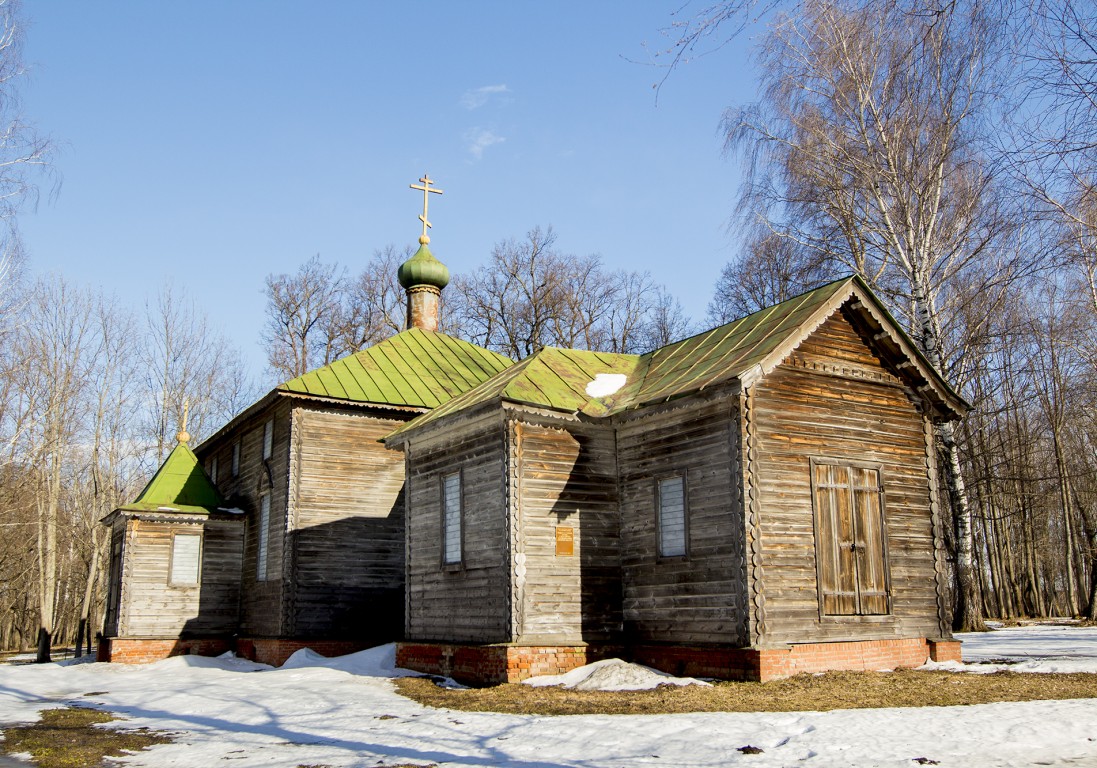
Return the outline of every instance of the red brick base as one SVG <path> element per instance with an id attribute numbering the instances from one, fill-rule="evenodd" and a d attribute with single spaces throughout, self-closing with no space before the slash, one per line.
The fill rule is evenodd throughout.
<path id="1" fill-rule="evenodd" d="M 956 641 L 935 641 L 922 638 L 801 644 L 775 649 L 646 645 L 626 649 L 618 647 L 569 646 L 459 645 L 435 643 L 397 643 L 396 666 L 432 674 L 448 676 L 465 683 L 487 685 L 519 681 L 533 676 L 562 673 L 602 658 L 620 656 L 675 675 L 723 679 L 764 681 L 788 677 L 799 673 L 838 670 L 868 671 L 920 666 L 928 660 L 960 660 L 960 643 Z"/>
<path id="2" fill-rule="evenodd" d="M 292 654 L 303 648 L 309 648 L 322 656 L 333 657 L 356 652 L 371 646 L 371 644 L 354 641 L 330 640 L 303 640 L 279 638 L 239 638 L 236 642 L 236 653 L 240 656 L 256 662 L 278 666 L 282 665 Z"/>
<path id="3" fill-rule="evenodd" d="M 505 644 L 479 645 L 462 645 L 431 643 L 397 643 L 396 666 L 426 673 L 451 677 L 463 683 L 486 685 L 520 681 L 533 676 L 560 674 L 600 659 L 622 654 L 623 648 L 585 646 L 520 646 Z"/>
<path id="4" fill-rule="evenodd" d="M 97 661 L 121 663 L 148 663 L 162 660 L 172 656 L 192 654 L 207 656 L 219 655 L 231 649 L 231 640 L 226 638 L 184 639 L 112 638 L 100 638 L 97 650 Z"/>

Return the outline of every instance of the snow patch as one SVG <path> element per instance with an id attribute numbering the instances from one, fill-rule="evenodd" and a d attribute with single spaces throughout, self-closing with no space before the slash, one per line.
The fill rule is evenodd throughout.
<path id="1" fill-rule="evenodd" d="M 560 675 L 548 675 L 529 678 L 522 683 L 536 687 L 557 686 L 575 690 L 600 691 L 650 690 L 662 685 L 674 685 L 678 686 L 711 684 L 692 678 L 679 678 L 651 668 L 617 659 L 607 659 L 583 666 Z"/>
<path id="2" fill-rule="evenodd" d="M 280 669 L 324 668 L 341 671 L 360 676 L 391 678 L 421 674 L 395 667 L 395 644 L 391 643 L 347 655 L 335 657 L 325 657 L 309 648 L 304 648 L 294 652 L 284 663 Z"/>
<path id="3" fill-rule="evenodd" d="M 608 396 L 614 394 L 624 386 L 627 380 L 626 375 L 615 373 L 601 373 L 596 375 L 594 379 L 586 385 L 585 390 L 587 395 L 594 398 L 599 398 Z"/>

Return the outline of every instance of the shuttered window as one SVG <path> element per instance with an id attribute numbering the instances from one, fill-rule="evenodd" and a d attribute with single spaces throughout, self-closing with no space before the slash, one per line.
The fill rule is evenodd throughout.
<path id="1" fill-rule="evenodd" d="M 821 611 L 823 615 L 880 615 L 889 613 L 889 582 L 880 473 L 878 468 L 812 461 L 818 582 Z"/>
<path id="2" fill-rule="evenodd" d="M 231 470 L 233 478 L 238 477 L 240 469 L 240 464 L 241 446 L 239 440 L 233 444 L 232 451 Z"/>
<path id="3" fill-rule="evenodd" d="M 170 570 L 170 584 L 176 586 L 192 586 L 198 584 L 200 568 L 201 534 L 176 534 L 172 537 L 172 550 Z"/>
<path id="4" fill-rule="evenodd" d="M 264 582 L 267 578 L 267 572 L 270 514 L 270 494 L 265 494 L 260 497 L 260 511 L 258 525 L 257 574 L 257 579 Z"/>
<path id="5" fill-rule="evenodd" d="M 687 537 L 685 483 L 683 476 L 679 475 L 659 480 L 657 484 L 658 552 L 661 557 L 678 557 L 687 555 Z"/>
<path id="6" fill-rule="evenodd" d="M 443 564 L 449 564 L 460 563 L 462 558 L 462 515 L 461 476 L 459 472 L 444 476 L 442 486 L 443 528 Z"/>
<path id="7" fill-rule="evenodd" d="M 262 455 L 263 461 L 271 458 L 273 450 L 273 444 L 274 422 L 272 418 L 264 424 L 264 429 Z"/>
<path id="8" fill-rule="evenodd" d="M 210 459 L 209 470 L 208 474 L 211 481 L 216 485 L 218 478 L 218 458 L 215 456 Z"/>

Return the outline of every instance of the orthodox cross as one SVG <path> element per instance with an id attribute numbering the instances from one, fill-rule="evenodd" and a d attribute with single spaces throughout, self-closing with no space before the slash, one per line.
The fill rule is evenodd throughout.
<path id="1" fill-rule="evenodd" d="M 425 244 L 430 241 L 426 230 L 432 226 L 427 218 L 429 194 L 432 193 L 439 194 L 443 194 L 443 190 L 430 188 L 433 183 L 428 174 L 424 174 L 420 181 L 422 185 L 411 184 L 410 188 L 423 191 L 424 195 L 423 212 L 419 217 L 423 224 L 423 230 L 420 239 L 420 243 Z"/>

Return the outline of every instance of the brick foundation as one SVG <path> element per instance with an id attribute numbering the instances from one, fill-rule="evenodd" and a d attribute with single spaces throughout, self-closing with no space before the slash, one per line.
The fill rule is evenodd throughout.
<path id="1" fill-rule="evenodd" d="M 764 681 L 783 678 L 806 672 L 810 673 L 839 670 L 868 671 L 920 666 L 928 660 L 960 660 L 960 643 L 956 641 L 935 641 L 922 638 L 799 644 L 773 649 L 693 648 L 674 646 L 643 646 L 633 649 L 633 658 L 640 663 L 680 676 L 711 677 L 722 679 Z"/>
<path id="2" fill-rule="evenodd" d="M 483 685 L 518 682 L 529 677 L 563 673 L 600 659 L 622 655 L 623 648 L 586 646 L 523 646 L 504 644 L 480 645 L 467 645 L 401 642 L 397 644 L 396 666 L 426 673 L 451 677 L 463 683 Z"/>
<path id="3" fill-rule="evenodd" d="M 193 654 L 207 656 L 219 655 L 231 649 L 231 640 L 227 638 L 181 639 L 122 638 L 100 638 L 97 650 L 97 661 L 121 663 L 149 663 L 162 660 L 172 656 Z"/>
<path id="4" fill-rule="evenodd" d="M 426 673 L 447 676 L 464 683 L 486 685 L 518 682 L 532 676 L 563 673 L 596 660 L 616 656 L 632 660 L 675 675 L 735 680 L 768 681 L 798 674 L 836 670 L 867 671 L 920 666 L 930 659 L 937 661 L 960 660 L 960 643 L 956 641 L 935 641 L 922 638 L 800 644 L 774 649 L 729 648 L 724 646 L 694 647 L 671 645 L 641 645 L 628 649 L 617 647 L 569 646 L 461 645 L 434 643 L 397 643 L 396 666 Z"/>
<path id="5" fill-rule="evenodd" d="M 356 652 L 372 646 L 374 644 L 357 641 L 329 640 L 306 640 L 279 638 L 239 638 L 236 642 L 235 652 L 240 656 L 253 661 L 279 667 L 294 653 L 303 648 L 308 648 L 325 657 L 334 657 Z"/>

